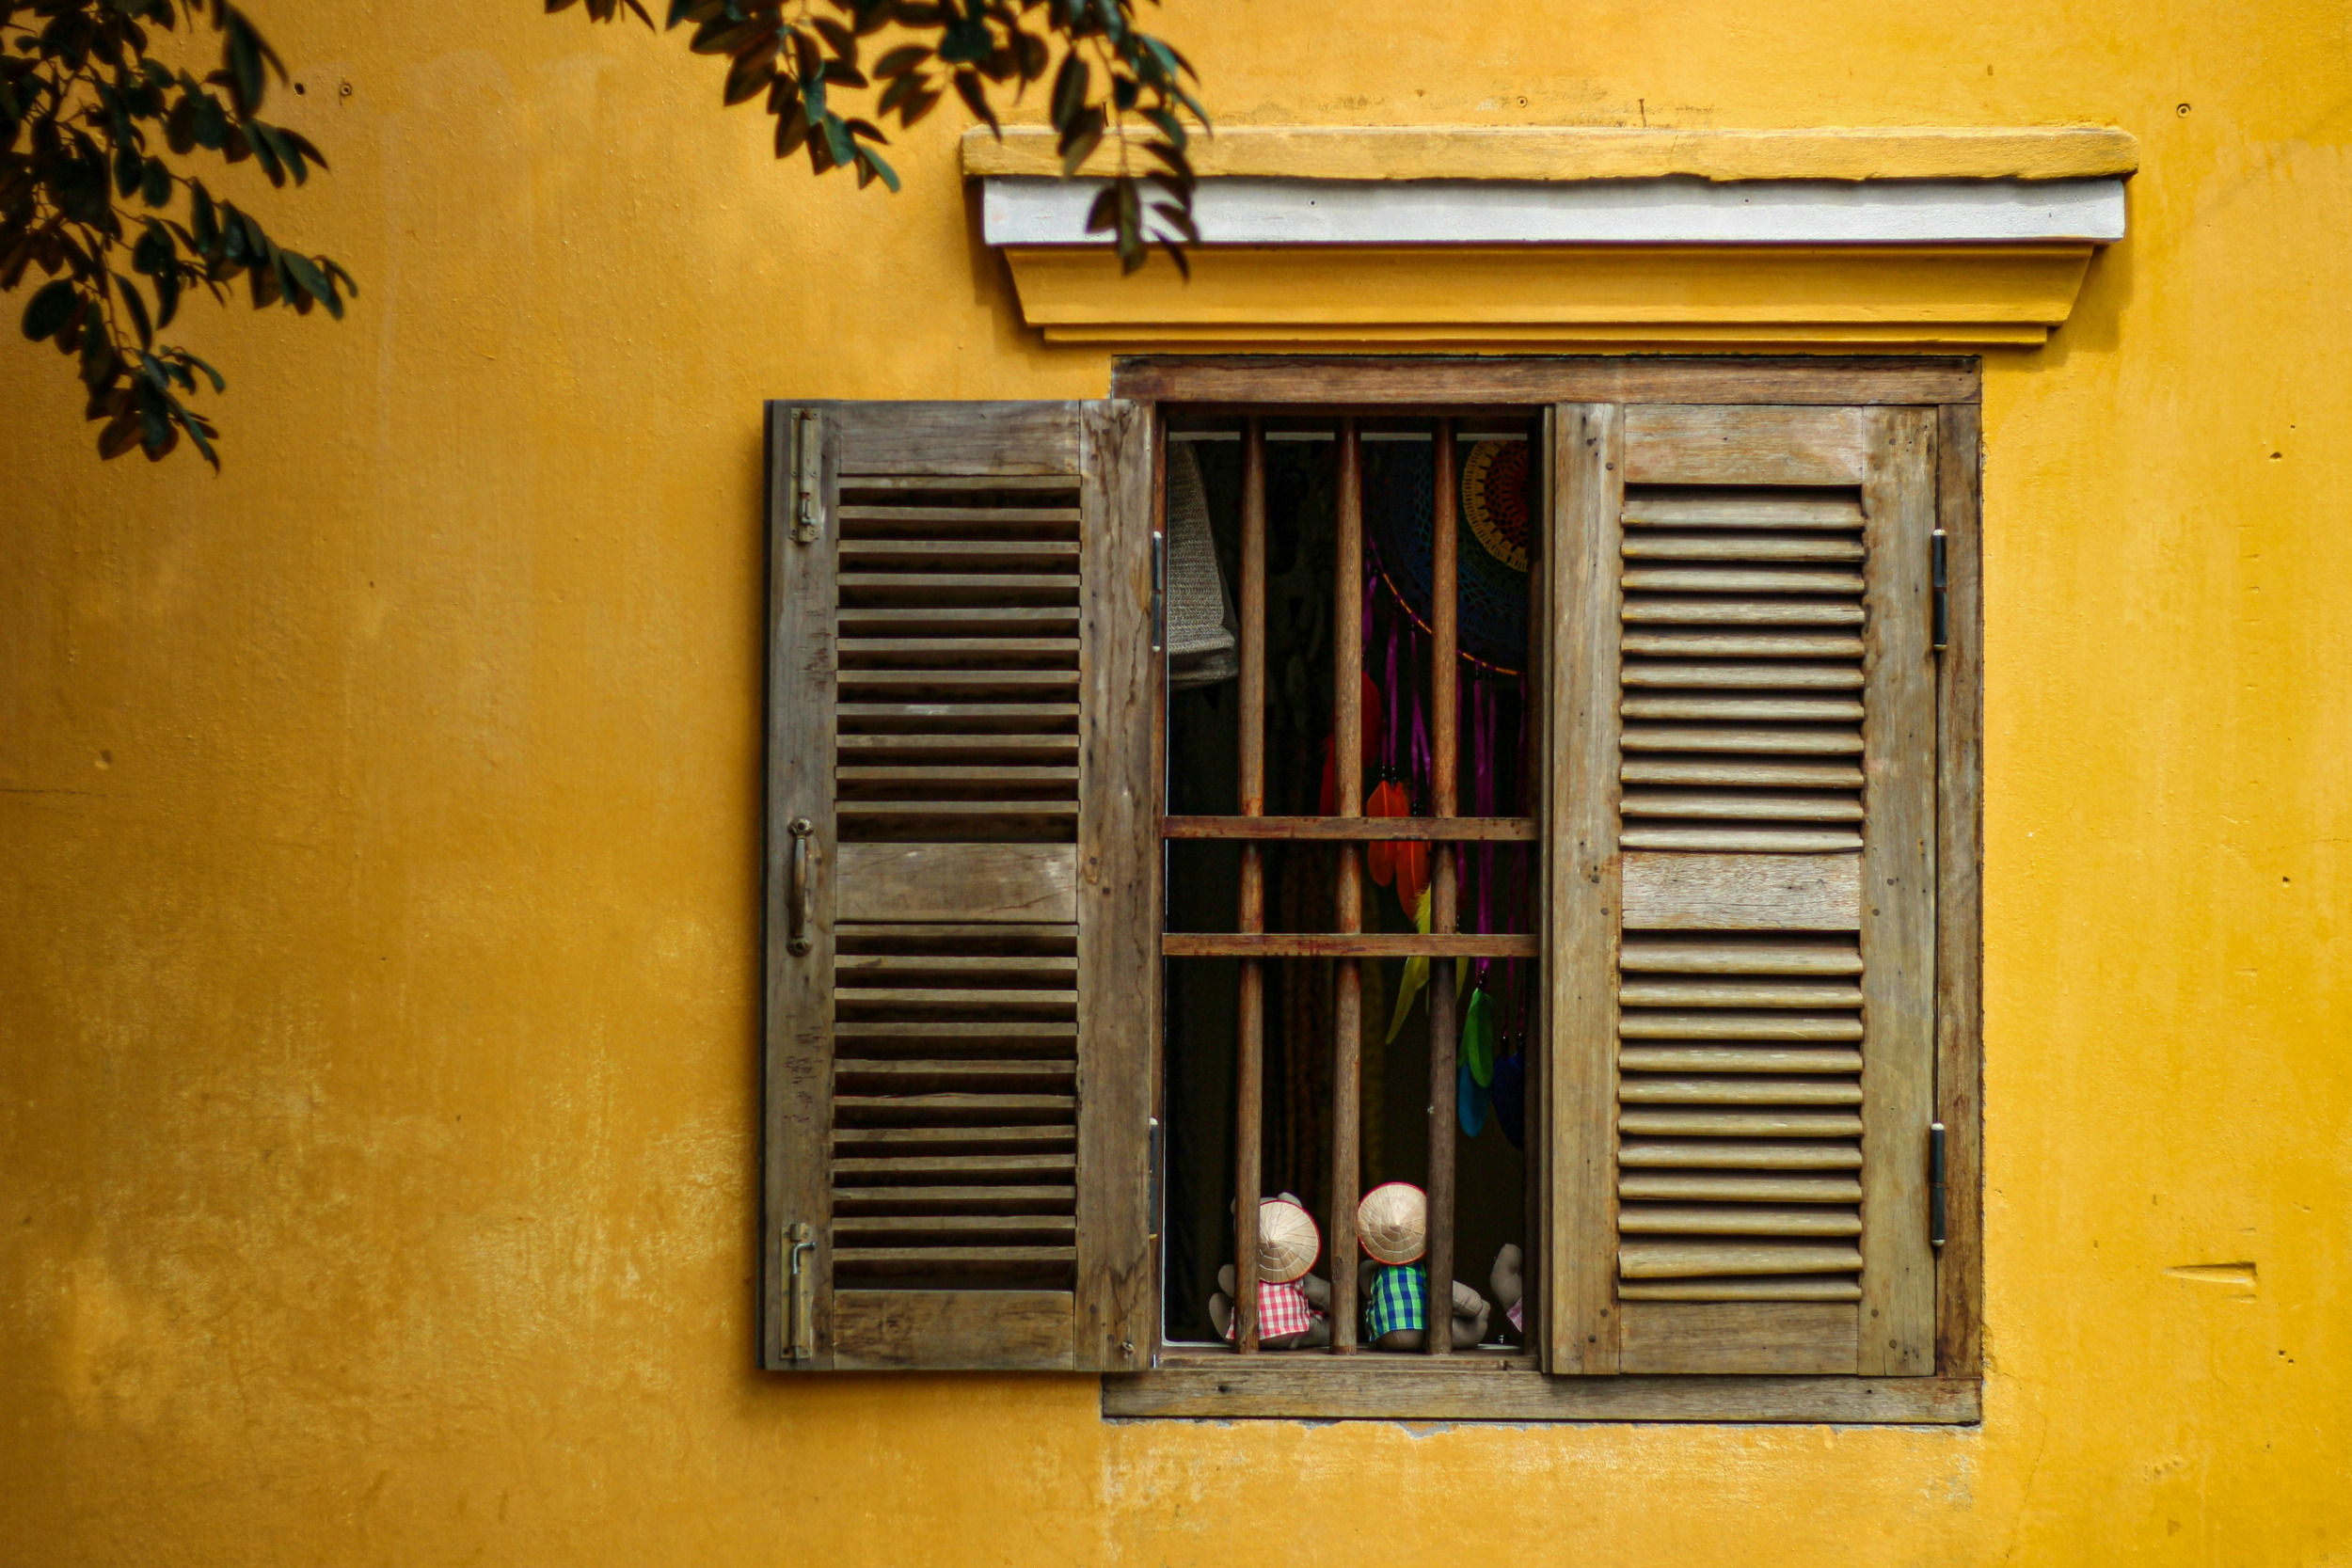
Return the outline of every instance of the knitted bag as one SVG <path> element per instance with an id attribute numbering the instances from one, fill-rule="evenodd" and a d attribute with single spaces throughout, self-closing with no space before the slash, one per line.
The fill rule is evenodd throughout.
<path id="1" fill-rule="evenodd" d="M 1164 607 L 1168 685 L 1174 689 L 1216 684 L 1237 675 L 1237 616 L 1218 565 L 1204 483 L 1190 442 L 1168 442 Z"/>

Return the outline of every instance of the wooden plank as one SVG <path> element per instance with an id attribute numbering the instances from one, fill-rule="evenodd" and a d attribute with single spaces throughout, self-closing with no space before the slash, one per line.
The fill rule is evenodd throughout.
<path id="1" fill-rule="evenodd" d="M 1330 1181 L 1331 1354 L 1346 1356 L 1358 1348 L 1356 1209 L 1359 1199 L 1361 1001 L 1359 962 L 1343 958 L 1336 965 Z M 1358 423 L 1351 416 L 1340 420 L 1333 632 L 1334 705 L 1333 741 L 1340 817 L 1360 816 L 1363 544 L 1361 448 Z M 1361 853 L 1354 842 L 1343 842 L 1339 851 L 1334 921 L 1343 935 L 1361 930 Z"/>
<path id="2" fill-rule="evenodd" d="M 1626 979 L 1620 986 L 1620 1006 L 1651 1007 L 1821 1008 L 1860 1006 L 1864 999 L 1859 984 L 1830 980 L 1763 977 L 1752 978 L 1682 977 L 1671 979 Z"/>
<path id="3" fill-rule="evenodd" d="M 1620 1282 L 1620 1299 L 1625 1302 L 1860 1302 L 1862 1291 L 1858 1281 L 1850 1275 L 1781 1275 Z"/>
<path id="4" fill-rule="evenodd" d="M 1683 689 L 1765 688 L 1789 689 L 1859 689 L 1863 683 L 1861 669 L 1852 664 L 1777 663 L 1727 664 L 1712 660 L 1703 663 L 1641 662 L 1627 665 L 1622 675 L 1627 687 Z"/>
<path id="5" fill-rule="evenodd" d="M 1077 1137 L 1068 1120 L 1057 1123 L 1019 1126 L 947 1126 L 837 1128 L 831 1134 L 834 1148 L 870 1157 L 902 1154 L 914 1156 L 960 1150 L 970 1152 L 1020 1149 L 1050 1150 L 1071 1147 Z"/>
<path id="6" fill-rule="evenodd" d="M 1067 1243 L 1075 1234 L 1076 1219 L 1069 1214 L 1010 1213 L 900 1214 L 836 1214 L 833 1228 L 841 1244 L 915 1245 L 927 1238 L 978 1246 L 1025 1240 L 1044 1243 Z"/>
<path id="7" fill-rule="evenodd" d="M 1704 357 L 1170 356 L 1126 357 L 1113 362 L 1113 395 L 1177 404 L 1524 405 L 1573 403 L 1859 404 L 1976 403 L 1981 394 L 1975 358 L 1879 357 Z"/>
<path id="8" fill-rule="evenodd" d="M 1679 528 L 1834 531 L 1859 530 L 1865 521 L 1861 506 L 1851 493 L 1790 491 L 1753 487 L 1727 493 L 1718 489 L 1648 489 L 1629 495 L 1622 517 L 1628 529 Z"/>
<path id="9" fill-rule="evenodd" d="M 1858 721 L 1865 716 L 1862 701 L 1843 696 L 1788 695 L 1761 696 L 1677 692 L 1669 694 L 1626 696 L 1621 702 L 1621 716 L 1627 719 L 1681 720 L 1724 722 L 1794 722 L 1823 723 Z"/>
<path id="10" fill-rule="evenodd" d="M 1711 532 L 1628 533 L 1621 552 L 1627 561 L 1681 561 L 1791 562 L 1862 562 L 1865 553 L 1858 540 L 1836 538 L 1745 537 L 1738 533 Z M 1779 520 L 1766 516 L 1755 518 L 1750 525 L 1760 529 L 1779 527 Z M 1629 529 L 1636 524 L 1635 508 L 1629 507 L 1625 522 Z M 1857 510 L 1852 526 L 1859 528 L 1861 520 Z"/>
<path id="11" fill-rule="evenodd" d="M 1621 574 L 1622 586 L 1629 592 L 1739 594 L 1859 594 L 1862 577 L 1855 571 L 1768 564 L 1732 566 L 1692 562 L 1674 565 L 1628 565 Z M 1720 559 L 1726 552 L 1709 552 Z"/>
<path id="12" fill-rule="evenodd" d="M 1859 929 L 1862 916 L 1862 857 L 1855 855 L 1796 855 L 1629 853 L 1624 858 L 1625 924 L 1628 929 L 1832 931 Z"/>
<path id="13" fill-rule="evenodd" d="M 1076 882 L 1077 852 L 1072 846 L 1021 843 L 913 844 L 862 843 L 839 846 L 839 911 L 841 919 L 963 922 L 1074 922 L 1080 917 Z"/>
<path id="14" fill-rule="evenodd" d="M 1865 1119 L 1860 1114 L 1797 1110 L 1740 1110 L 1629 1107 L 1619 1110 L 1616 1121 L 1621 1132 L 1635 1136 L 1751 1138 L 1844 1138 L 1863 1135 Z"/>
<path id="15" fill-rule="evenodd" d="M 1457 804 L 1458 727 L 1457 638 L 1458 598 L 1456 442 L 1453 420 L 1439 420 L 1434 434 L 1430 686 L 1433 710 L 1432 813 L 1438 819 L 1452 818 Z M 1454 965 L 1435 962 L 1428 978 L 1429 1096 L 1426 1109 L 1427 1209 L 1426 1277 L 1442 1292 L 1455 1277 L 1454 1224 L 1456 1199 L 1456 984 Z M 1455 849 L 1448 843 L 1436 848 L 1430 881 L 1431 932 L 1439 942 L 1455 931 L 1456 919 Z M 1453 1354 L 1452 1333 L 1441 1327 L 1423 1336 L 1426 1353 L 1438 1357 Z"/>
<path id="16" fill-rule="evenodd" d="M 840 432 L 841 472 L 860 476 L 975 476 L 995 481 L 1017 476 L 1066 476 L 1078 474 L 1080 404 L 1043 402 L 841 402 L 812 404 L 827 410 L 829 423 Z M 852 479 L 852 488 L 872 487 Z"/>
<path id="17" fill-rule="evenodd" d="M 796 539 L 795 408 L 773 402 L 767 408 L 769 544 L 763 1048 L 762 1274 L 759 1364 L 770 1370 L 819 1370 L 832 1365 L 829 1168 L 833 1056 L 832 933 L 840 886 L 833 853 L 837 842 L 834 807 L 834 531 L 819 527 L 813 540 Z M 808 1358 L 792 1358 L 787 1227 L 807 1224 L 817 1244 L 802 1256 L 803 1268 L 816 1270 Z M 790 952 L 795 845 L 804 846 L 808 880 L 802 895 L 806 952 Z M 819 487 L 827 502 L 838 451 L 830 420 L 818 419 L 808 437 L 819 441 Z M 812 828 L 803 839 L 788 832 L 802 818 Z"/>
<path id="18" fill-rule="evenodd" d="M 1627 790 L 1621 808 L 1627 816 L 1779 822 L 1861 822 L 1862 801 L 1854 794 L 1676 790 Z"/>
<path id="19" fill-rule="evenodd" d="M 1795 1208 L 1746 1205 L 1621 1203 L 1619 1211 L 1620 1234 L 1740 1235 L 1795 1237 L 1860 1235 L 1860 1214 L 1852 1209 L 1825 1207 Z"/>
<path id="20" fill-rule="evenodd" d="M 1863 1195 L 1860 1180 L 1845 1176 L 1764 1175 L 1641 1171 L 1621 1172 L 1618 1192 L 1621 1199 L 1680 1200 L 1686 1201 L 1858 1204 Z"/>
<path id="21" fill-rule="evenodd" d="M 833 1163 L 836 1182 L 947 1181 L 990 1180 L 1036 1180 L 1075 1178 L 1074 1152 L 1042 1152 L 991 1154 L 908 1154 L 898 1157 L 865 1155 L 836 1157 Z M 854 1190 L 891 1191 L 885 1186 L 870 1188 L 838 1187 L 835 1195 Z"/>
<path id="22" fill-rule="evenodd" d="M 1626 654 L 1671 657 L 1809 658 L 1859 657 L 1864 650 L 1858 634 L 1808 630 L 1767 630 L 1727 631 L 1718 628 L 1669 627 L 1630 628 L 1624 634 L 1623 648 Z"/>
<path id="23" fill-rule="evenodd" d="M 1830 486 L 1858 483 L 1863 480 L 1871 448 L 1871 411 L 1862 407 L 1824 407 L 1638 404 L 1626 410 L 1625 483 L 1646 484 L 1770 484 Z"/>
<path id="24" fill-rule="evenodd" d="M 853 1214 L 894 1213 L 1058 1213 L 1074 1209 L 1075 1185 L 911 1185 L 836 1186 L 834 1196 L 836 1220 Z"/>
<path id="25" fill-rule="evenodd" d="M 1851 726 L 1803 730 L 1665 724 L 1634 722 L 1625 726 L 1620 743 L 1627 752 L 1687 752 L 1816 756 L 1857 755 L 1864 750 L 1861 735 Z"/>
<path id="26" fill-rule="evenodd" d="M 1625 602 L 1620 616 L 1629 626 L 1792 627 L 1860 626 L 1864 617 L 1860 607 L 1843 599 L 1822 601 L 1654 597 Z"/>
<path id="27" fill-rule="evenodd" d="M 976 1276 L 1067 1277 L 1077 1249 L 1065 1245 L 1024 1245 L 1009 1243 L 972 1247 L 859 1245 L 835 1247 L 836 1268 L 867 1275 L 959 1275 L 967 1281 Z"/>
<path id="28" fill-rule="evenodd" d="M 1402 1371 L 1388 1360 L 1283 1356 L 1208 1368 L 1169 1369 L 1102 1379 L 1102 1414 L 1110 1418 L 1279 1419 L 1374 1419 L 1459 1422 L 1658 1421 L 1965 1425 L 1981 1421 L 1981 1385 L 1975 1380 L 1875 1379 L 1843 1375 L 1797 1376 L 1671 1375 L 1592 1379 L 1551 1376 L 1536 1370 L 1483 1367 L 1470 1357 L 1414 1359 L 1414 1370 Z"/>
<path id="29" fill-rule="evenodd" d="M 1816 761 L 1758 760 L 1735 762 L 1664 756 L 1627 757 L 1620 769 L 1621 782 L 1630 784 L 1860 789 L 1864 781 L 1859 764 Z"/>
<path id="30" fill-rule="evenodd" d="M 1622 949 L 1621 968 L 1633 972 L 1659 971 L 1695 974 L 1810 975 L 1858 975 L 1862 969 L 1858 947 L 1851 939 L 1826 938 L 1662 937 L 1629 935 Z"/>
<path id="31" fill-rule="evenodd" d="M 1937 1258 L 1937 1369 L 1939 1375 L 1976 1376 L 1980 1369 L 1983 1278 L 1981 1224 L 1981 797 L 1982 695 L 1979 464 L 1979 414 L 1975 405 L 1953 404 L 1941 409 L 1937 444 L 1939 523 L 1947 534 L 1949 638 L 1938 668 L 1936 1106 L 1946 1130 L 1947 1241 Z"/>
<path id="32" fill-rule="evenodd" d="M 1534 958 L 1540 955 L 1540 939 L 1534 933 L 1406 933 L 1319 934 L 1306 933 L 1223 934 L 1170 932 L 1160 938 L 1165 958 L 1236 957 L 1261 958 Z"/>
<path id="33" fill-rule="evenodd" d="M 1534 842 L 1539 835 L 1534 819 L 1523 817 L 1402 817 L 1223 816 L 1174 816 L 1160 818 L 1162 838 L 1363 843 L 1375 842 Z"/>
<path id="34" fill-rule="evenodd" d="M 1154 443 L 1147 412 L 1129 403 L 1094 403 L 1084 406 L 1082 504 L 1086 515 L 1082 592 L 1081 804 L 1074 894 L 1078 929 L 1079 1177 L 1074 1357 L 1081 1369 L 1119 1370 L 1147 1366 L 1157 1322 L 1149 1157 L 1159 1022 L 1156 947 L 1160 857 L 1152 831 L 1159 811 L 1155 768 L 1157 678 L 1150 625 Z"/>
<path id="35" fill-rule="evenodd" d="M 1820 1242 L 1783 1242 L 1760 1240 L 1622 1240 L 1619 1248 L 1621 1269 L 1628 1279 L 1682 1278 L 1733 1275 L 1837 1273 L 1864 1268 L 1861 1247 L 1846 1243 Z"/>
<path id="36" fill-rule="evenodd" d="M 1672 1045 L 1625 1045 L 1619 1052 L 1619 1065 L 1622 1071 L 1817 1073 L 1859 1073 L 1863 1062 L 1860 1051 L 1832 1048 L 1741 1045 L 1704 1046 L 1678 1043 Z"/>
<path id="37" fill-rule="evenodd" d="M 1805 1075 L 1724 1078 L 1677 1074 L 1660 1078 L 1621 1078 L 1621 1104 L 1739 1104 L 1854 1105 L 1862 1102 L 1860 1085 Z"/>
<path id="38" fill-rule="evenodd" d="M 1627 1141 L 1618 1151 L 1619 1165 L 1629 1168 L 1684 1168 L 1754 1170 L 1859 1170 L 1864 1164 L 1860 1148 L 1843 1143 L 1718 1143 L 1645 1139 Z"/>
<path id="39" fill-rule="evenodd" d="M 1617 950 L 1620 931 L 1621 860 L 1616 839 L 1620 724 L 1617 713 L 1624 454 L 1623 409 L 1605 404 L 1564 404 L 1552 409 L 1552 494 L 1544 633 L 1548 653 L 1545 886 L 1549 928 L 1544 966 L 1550 1051 L 1546 1069 L 1545 1124 L 1549 1128 L 1548 1222 L 1540 1255 L 1547 1315 L 1543 1363 L 1550 1373 L 1615 1374 L 1619 1369 L 1614 1257 Z"/>
<path id="40" fill-rule="evenodd" d="M 1027 475 L 1009 482 L 1004 474 L 987 473 L 964 476 L 913 474 L 895 475 L 862 473 L 846 476 L 843 488 L 850 493 L 892 496 L 896 499 L 917 501 L 926 497 L 960 497 L 977 493 L 1016 492 L 1028 497 L 1050 498 L 1080 488 L 1075 471 L 1056 475 Z"/>
<path id="41" fill-rule="evenodd" d="M 1929 633 L 1931 537 L 1935 522 L 1934 414 L 1925 410 L 1876 410 L 1871 474 L 1865 485 L 1870 583 L 1865 661 L 1868 702 L 1863 918 L 1860 932 L 1868 1031 L 1865 1040 L 1865 1255 L 1861 1370 L 1879 1375 L 1931 1375 L 1934 1362 L 1934 1259 L 1927 1240 L 1926 1157 L 1928 1126 L 1934 1115 L 1936 759 L 1935 672 Z"/>
<path id="42" fill-rule="evenodd" d="M 1629 850 L 1675 850 L 1703 852 L 1742 851 L 1764 853 L 1813 853 L 1860 850 L 1863 843 L 1858 830 L 1763 827 L 1740 829 L 1677 827 L 1629 824 L 1621 832 L 1621 843 Z"/>
<path id="43" fill-rule="evenodd" d="M 1740 1040 L 1861 1040 L 1864 1027 L 1859 1018 L 1846 1013 L 1802 1014 L 1766 1011 L 1754 1013 L 1681 1012 L 1641 1011 L 1621 1013 L 1620 1035 L 1627 1039 Z"/>
<path id="44" fill-rule="evenodd" d="M 978 1370 L 1074 1370 L 1072 1294 L 1062 1291 L 843 1291 L 836 1301 L 836 1365 L 847 1370 L 908 1370 L 934 1367 Z"/>
<path id="45" fill-rule="evenodd" d="M 1623 1332 L 1625 1370 L 1709 1374 L 1852 1373 L 1856 1369 L 1857 1310 L 1852 1305 L 1788 1303 L 1709 1305 L 1637 1302 L 1625 1305 Z"/>
<path id="46" fill-rule="evenodd" d="M 1244 432 L 1242 518 L 1240 545 L 1238 802 L 1243 818 L 1263 816 L 1265 715 L 1265 444 L 1263 421 L 1248 419 Z M 1236 1354 L 1254 1354 L 1259 1349 L 1258 1208 L 1263 1190 L 1263 970 L 1255 957 L 1241 964 L 1237 991 L 1235 1268 Z M 1245 844 L 1241 851 L 1238 924 L 1244 933 L 1262 932 L 1264 921 L 1263 852 L 1257 844 Z"/>

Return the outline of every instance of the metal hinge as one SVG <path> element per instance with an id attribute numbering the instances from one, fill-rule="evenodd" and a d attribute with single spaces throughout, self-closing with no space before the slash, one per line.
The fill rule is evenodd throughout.
<path id="1" fill-rule="evenodd" d="M 1947 1242 L 1946 1127 L 1939 1121 L 1931 1124 L 1929 1144 L 1930 1240 L 1931 1247 L 1941 1247 Z"/>
<path id="2" fill-rule="evenodd" d="M 1152 652 L 1157 655 L 1165 651 L 1165 624 L 1166 546 L 1164 531 L 1155 530 L 1152 534 L 1152 583 L 1150 607 Z"/>
<path id="3" fill-rule="evenodd" d="M 821 512 L 821 427 L 816 409 L 796 409 L 793 421 L 794 517 L 792 536 L 797 543 L 812 544 L 820 538 Z"/>
<path id="4" fill-rule="evenodd" d="M 805 1361 L 813 1356 L 814 1325 L 813 1321 L 814 1266 L 804 1261 L 804 1255 L 815 1250 L 813 1227 L 803 1222 L 787 1227 L 786 1237 L 788 1259 L 787 1304 L 788 1318 L 787 1354 L 792 1361 Z"/>
<path id="5" fill-rule="evenodd" d="M 1947 532 L 1939 527 L 1931 534 L 1931 573 L 1932 594 L 1931 646 L 1937 653 L 1946 649 L 1948 628 L 1947 562 Z"/>

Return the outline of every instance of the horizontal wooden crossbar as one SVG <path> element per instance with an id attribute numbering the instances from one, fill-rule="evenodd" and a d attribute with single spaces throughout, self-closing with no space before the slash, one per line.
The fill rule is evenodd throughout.
<path id="1" fill-rule="evenodd" d="M 1526 933 L 1454 933 L 1449 934 L 1375 933 L 1349 934 L 1279 933 L 1249 934 L 1167 933 L 1162 936 L 1163 955 L 1169 958 L 1533 958 L 1537 956 L 1536 936 Z"/>
<path id="2" fill-rule="evenodd" d="M 1162 817 L 1161 836 L 1165 839 L 1350 842 L 1532 842 L 1538 837 L 1534 821 L 1524 817 L 1331 817 L 1311 816 L 1172 816 Z"/>

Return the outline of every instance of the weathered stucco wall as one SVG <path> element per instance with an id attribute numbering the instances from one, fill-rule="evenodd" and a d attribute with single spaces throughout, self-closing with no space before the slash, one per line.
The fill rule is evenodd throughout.
<path id="1" fill-rule="evenodd" d="M 677 47 L 525 4 L 424 8 L 269 0 L 261 14 L 307 91 L 274 105 L 329 152 L 333 175 L 262 211 L 351 265 L 366 291 L 347 324 L 192 312 L 183 337 L 227 370 L 227 468 L 96 462 L 63 362 L 6 334 L 0 373 L 0 1558 L 40 1563 L 1189 1562 L 1326 1553 L 1345 1561 L 2309 1563 L 2350 1559 L 2352 1058 L 2344 982 L 2352 527 L 2352 72 L 2344 8 L 2312 0 L 1897 8 L 1849 1 L 1299 6 L 1171 0 L 1163 27 L 1203 63 L 1211 103 L 1232 120 L 1735 125 L 2112 122 L 2141 138 L 2131 223 L 2050 348 L 1987 362 L 1989 1377 L 1981 1430 L 1104 1425 L 1085 1378 L 776 1379 L 751 1372 L 761 397 L 1099 396 L 1107 360 L 1025 337 L 959 187 L 947 112 L 905 149 L 902 198 L 772 166 L 756 115 L 717 110 L 717 72 Z M 2245 1263 L 2242 1286 L 2167 1271 Z"/>

